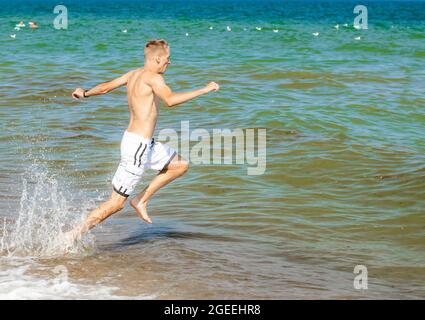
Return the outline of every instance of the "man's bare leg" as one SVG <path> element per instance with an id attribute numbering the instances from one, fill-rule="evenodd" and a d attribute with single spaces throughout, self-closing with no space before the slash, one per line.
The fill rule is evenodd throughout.
<path id="1" fill-rule="evenodd" d="M 113 191 L 110 197 L 107 201 L 103 203 L 96 209 L 92 210 L 84 222 L 70 231 L 65 234 L 66 238 L 70 240 L 70 241 L 74 241 L 84 233 L 95 227 L 96 225 L 100 223 L 113 214 L 123 209 L 125 205 L 127 198 L 122 196 L 114 191 Z"/>
<path id="2" fill-rule="evenodd" d="M 153 223 L 149 216 L 147 212 L 147 203 L 150 198 L 161 188 L 185 173 L 188 169 L 189 166 L 187 161 L 182 159 L 179 155 L 174 157 L 167 167 L 162 170 L 142 192 L 132 199 L 130 203 L 137 213 L 140 218 L 149 223 Z"/>

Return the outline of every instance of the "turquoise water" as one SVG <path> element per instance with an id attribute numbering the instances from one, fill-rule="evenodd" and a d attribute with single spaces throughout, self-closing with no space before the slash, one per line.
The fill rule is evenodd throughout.
<path id="1" fill-rule="evenodd" d="M 353 28 L 355 2 L 343 1 L 65 1 L 69 16 L 68 30 L 53 29 L 55 2 L 37 1 L 0 2 L 0 15 L 0 134 L 0 218 L 6 220 L 1 245 L 13 239 L 18 248 L 12 254 L 3 249 L 0 259 L 0 297 L 11 298 L 206 298 L 425 298 L 425 253 L 424 222 L 425 194 L 425 113 L 424 109 L 425 1 L 368 1 L 369 27 L 366 31 Z M 119 143 L 128 121 L 125 88 L 77 103 L 69 97 L 75 86 L 88 88 L 143 65 L 143 44 L 151 38 L 165 38 L 171 44 L 171 63 L 165 78 L 174 91 L 189 91 L 216 80 L 222 90 L 171 109 L 162 108 L 157 130 L 181 128 L 181 121 L 190 121 L 190 129 L 257 128 L 267 129 L 267 169 L 263 175 L 247 176 L 247 165 L 192 165 L 188 173 L 159 192 L 149 205 L 154 224 L 148 227 L 137 219 L 130 205 L 95 229 L 70 256 L 56 253 L 52 237 L 68 227 L 109 196 L 111 180 L 119 161 Z M 358 291 L 353 286 L 355 265 L 368 267 L 368 289 Z M 36 20 L 40 28 L 14 30 L 16 23 Z M 58 265 L 69 275 L 63 286 L 57 286 Z M 139 190 L 155 175 L 150 173 Z"/>

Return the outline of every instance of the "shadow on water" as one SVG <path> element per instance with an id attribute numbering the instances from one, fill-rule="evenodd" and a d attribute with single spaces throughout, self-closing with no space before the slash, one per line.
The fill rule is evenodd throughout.
<path id="1" fill-rule="evenodd" d="M 228 236 L 215 234 L 210 234 L 196 231 L 184 230 L 179 230 L 175 227 L 171 226 L 160 226 L 153 228 L 139 227 L 128 236 L 113 243 L 100 246 L 99 249 L 103 251 L 116 250 L 120 250 L 141 244 L 151 243 L 163 240 L 190 240 L 230 242 L 238 241 L 236 239 Z"/>

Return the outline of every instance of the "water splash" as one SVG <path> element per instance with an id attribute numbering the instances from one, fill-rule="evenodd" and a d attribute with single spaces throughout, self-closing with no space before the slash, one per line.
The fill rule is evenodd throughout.
<path id="1" fill-rule="evenodd" d="M 0 240 L 0 254 L 5 254 L 9 256 L 26 256 L 43 257 L 58 256 L 66 254 L 86 254 L 93 251 L 94 247 L 93 236 L 87 235 L 72 244 L 67 241 L 64 234 L 83 220 L 89 208 L 92 208 L 94 204 L 87 200 L 83 200 L 81 192 L 74 192 L 70 183 L 63 183 L 53 174 L 49 172 L 44 164 L 33 163 L 23 175 L 22 180 L 22 191 L 18 215 L 14 223 L 3 222 L 3 230 Z"/>

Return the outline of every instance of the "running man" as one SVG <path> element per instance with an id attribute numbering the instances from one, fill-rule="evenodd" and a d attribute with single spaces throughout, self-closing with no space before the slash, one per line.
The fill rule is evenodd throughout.
<path id="1" fill-rule="evenodd" d="M 202 88 L 194 91 L 183 93 L 175 93 L 167 86 L 162 75 L 170 63 L 170 49 L 168 44 L 164 39 L 148 41 L 144 49 L 144 67 L 129 72 L 118 78 L 108 82 L 100 84 L 89 90 L 78 88 L 72 93 L 72 97 L 76 99 L 86 98 L 107 93 L 121 86 L 126 85 L 129 110 L 131 116 L 128 127 L 123 136 L 121 143 L 121 160 L 112 182 L 113 191 L 109 199 L 91 212 L 83 223 L 67 233 L 68 237 L 75 239 L 95 226 L 113 214 L 123 209 L 127 198 L 131 195 L 146 169 L 152 169 L 160 172 L 144 190 L 133 198 L 130 203 L 140 218 L 147 222 L 152 223 L 147 211 L 147 205 L 150 198 L 161 188 L 183 174 L 188 170 L 188 162 L 182 158 L 169 146 L 154 141 L 153 136 L 159 112 L 159 98 L 163 101 L 167 107 L 173 107 L 207 93 L 219 90 L 219 85 L 213 82 Z"/>

